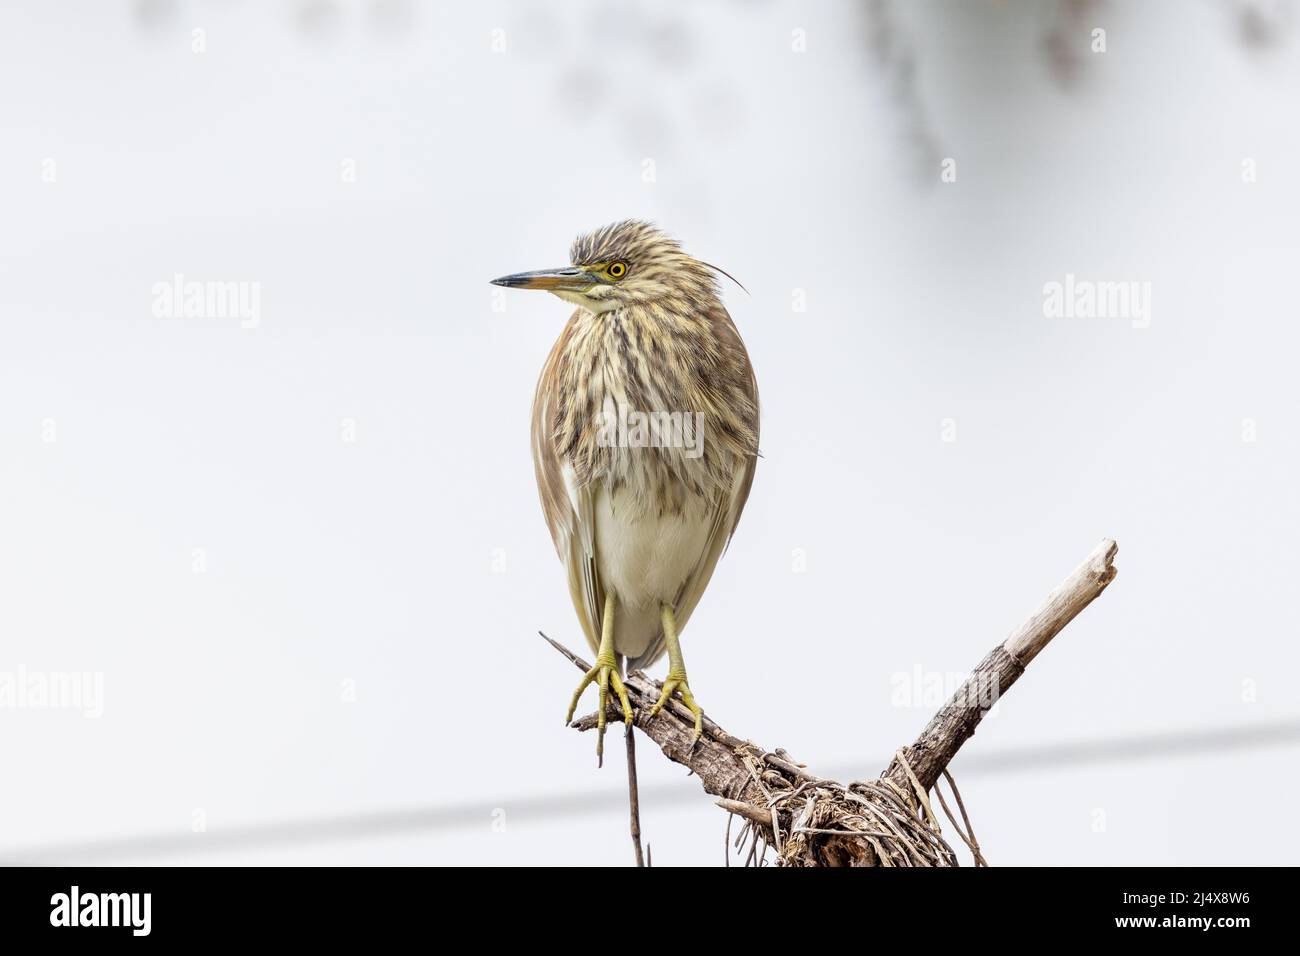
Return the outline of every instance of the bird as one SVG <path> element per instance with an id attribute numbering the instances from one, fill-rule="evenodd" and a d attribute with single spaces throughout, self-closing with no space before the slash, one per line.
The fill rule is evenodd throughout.
<path id="1" fill-rule="evenodd" d="M 595 683 L 599 694 L 597 756 L 601 758 L 610 690 L 616 695 L 626 724 L 634 719 L 622 676 L 668 657 L 668 671 L 651 718 L 676 694 L 693 716 L 695 740 L 701 736 L 703 712 L 689 685 L 680 638 L 738 524 L 750 492 L 759 455 L 759 401 L 755 374 L 743 341 L 721 299 L 719 269 L 687 254 L 677 240 L 649 222 L 629 218 L 578 236 L 571 245 L 569 266 L 504 275 L 491 283 L 508 288 L 545 290 L 576 307 L 544 362 L 533 400 L 531 438 L 535 475 L 544 517 L 567 577 L 572 602 L 595 661 L 573 693 L 565 720 L 568 725 L 586 688 Z"/>

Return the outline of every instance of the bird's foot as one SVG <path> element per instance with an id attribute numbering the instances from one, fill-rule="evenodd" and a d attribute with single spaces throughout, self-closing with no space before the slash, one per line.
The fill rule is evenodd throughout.
<path id="1" fill-rule="evenodd" d="M 597 716 L 598 725 L 597 748 L 598 761 L 603 760 L 603 740 L 605 732 L 607 707 L 611 685 L 619 699 L 624 716 L 624 722 L 630 725 L 633 720 L 633 713 L 623 681 L 620 675 L 616 661 L 612 655 L 598 655 L 594 666 L 587 672 L 574 693 L 565 720 L 566 725 L 571 722 L 581 697 L 588 685 L 596 683 L 599 689 L 599 696 Z"/>
<path id="2" fill-rule="evenodd" d="M 698 740 L 702 735 L 702 710 L 696 702 L 690 689 L 685 672 L 675 673 L 671 669 L 662 686 L 662 690 L 658 700 L 649 712 L 649 717 L 655 717 L 675 692 L 679 693 L 682 701 L 694 717 L 694 739 Z"/>

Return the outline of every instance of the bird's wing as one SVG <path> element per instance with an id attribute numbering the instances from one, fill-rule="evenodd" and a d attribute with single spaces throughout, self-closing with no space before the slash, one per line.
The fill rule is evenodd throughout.
<path id="1" fill-rule="evenodd" d="M 571 506 L 573 511 L 575 532 L 568 533 L 568 550 L 561 556 L 566 566 L 571 597 L 593 654 L 599 652 L 605 594 L 595 558 L 594 541 L 595 524 L 593 498 L 589 488 L 574 488 L 570 480 Z"/>
<path id="2" fill-rule="evenodd" d="M 674 618 L 679 633 L 685 626 L 708 584 L 717 563 L 733 536 L 750 493 L 757 462 L 757 448 L 738 471 L 729 492 L 720 497 L 713 510 L 711 530 L 700 558 L 683 584 L 674 603 Z M 641 655 L 628 661 L 628 672 L 650 666 L 666 651 L 666 643 L 661 629 Z M 750 396 L 757 407 L 757 383 L 751 366 L 748 377 L 748 388 Z"/>
<path id="3" fill-rule="evenodd" d="M 596 563 L 594 542 L 595 526 L 593 497 L 589 488 L 578 486 L 572 466 L 564 461 L 557 448 L 552 403 L 555 399 L 551 387 L 555 382 L 555 366 L 560 357 L 563 338 L 553 351 L 542 371 L 534 401 L 532 427 L 532 447 L 537 483 L 544 515 L 559 557 L 566 567 L 571 598 L 593 654 L 598 652 L 605 596 Z"/>

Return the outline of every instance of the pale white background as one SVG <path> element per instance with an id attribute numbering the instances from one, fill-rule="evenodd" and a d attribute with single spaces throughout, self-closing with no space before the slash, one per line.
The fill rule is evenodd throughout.
<path id="1" fill-rule="evenodd" d="M 1173 3 L 1102 3 L 1085 11 L 1050 3 L 357 3 L 194 0 L 51 4 L 30 1 L 0 7 L 0 671 L 101 671 L 104 713 L 0 708 L 5 775 L 0 860 L 11 862 L 624 864 L 629 860 L 619 760 L 597 773 L 592 741 L 560 725 L 577 674 L 535 636 L 540 628 L 577 648 L 580 635 L 535 497 L 526 429 L 535 377 L 570 308 L 543 294 L 493 293 L 492 276 L 563 263 L 573 234 L 627 215 L 653 218 L 750 288 L 725 294 L 760 375 L 764 455 L 742 526 L 683 639 L 694 690 L 723 725 L 835 775 L 875 774 L 935 708 L 899 705 L 913 675 L 961 675 L 1105 535 L 1120 541 L 1120 578 L 1039 660 L 952 767 L 994 864 L 1282 863 L 1300 848 L 1295 814 L 1222 814 L 1223 802 L 1291 792 L 1297 775 L 1297 412 L 1300 27 L 1292 4 Z M 642 744 L 643 824 L 658 864 L 722 864 L 724 818 L 691 780 Z M 175 275 L 261 283 L 261 323 L 153 317 L 151 286 Z M 1065 276 L 1152 283 L 1152 321 L 1044 318 L 1041 288 Z M 943 157 L 957 160 L 957 182 L 938 181 Z M 1090 52 L 1092 28 L 1107 30 L 1107 52 Z"/>

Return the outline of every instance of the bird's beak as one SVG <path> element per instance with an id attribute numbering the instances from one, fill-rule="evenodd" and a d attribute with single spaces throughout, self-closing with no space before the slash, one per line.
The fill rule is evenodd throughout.
<path id="1" fill-rule="evenodd" d="M 491 280 L 492 284 L 507 287 L 544 290 L 554 292 L 564 291 L 583 292 L 591 288 L 598 280 L 585 270 L 578 267 L 569 266 L 560 268 L 517 273 Z"/>

